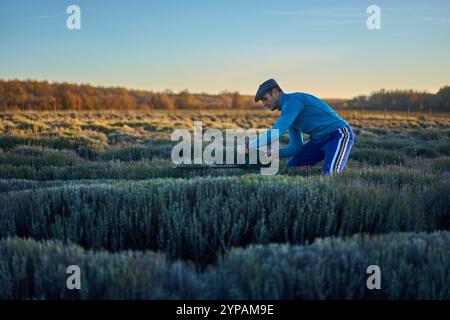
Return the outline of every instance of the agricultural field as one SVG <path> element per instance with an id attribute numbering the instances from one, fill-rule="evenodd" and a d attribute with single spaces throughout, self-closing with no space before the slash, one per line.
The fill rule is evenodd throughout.
<path id="1" fill-rule="evenodd" d="M 213 169 L 191 170 L 172 168 L 170 135 L 177 128 L 192 128 L 193 121 L 202 120 L 204 128 L 270 128 L 277 114 L 263 111 L 206 110 L 202 111 L 110 111 L 20 111 L 0 113 L 0 299 L 450 299 L 450 114 L 352 111 L 337 111 L 351 125 L 356 137 L 346 169 L 340 176 L 322 177 L 320 164 L 305 173 L 285 168 L 282 160 L 278 175 L 268 176 L 242 169 Z M 66 267 L 77 264 L 81 270 L 83 290 L 68 290 Z M 366 268 L 371 265 L 381 266 L 382 290 L 368 290 Z"/>

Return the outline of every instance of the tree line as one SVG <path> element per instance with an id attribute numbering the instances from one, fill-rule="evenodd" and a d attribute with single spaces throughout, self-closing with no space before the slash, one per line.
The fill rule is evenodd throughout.
<path id="1" fill-rule="evenodd" d="M 256 106 L 250 96 L 243 96 L 236 92 L 229 92 L 225 91 L 217 95 L 203 94 L 192 94 L 187 89 L 177 93 L 167 90 L 163 92 L 158 92 L 139 90 L 131 90 L 119 87 L 102 87 L 83 84 L 61 83 L 50 83 L 46 81 L 20 80 L 0 80 L 0 110 L 11 110 L 15 109 L 24 110 L 86 110 L 119 109 L 125 110 L 140 109 L 222 109 L 226 108 L 235 109 L 251 108 Z"/>
<path id="2" fill-rule="evenodd" d="M 450 86 L 444 86 L 438 90 L 436 94 L 412 90 L 393 90 L 389 91 L 384 89 L 379 90 L 372 93 L 368 96 L 362 95 L 346 101 L 341 101 L 334 105 L 336 106 L 345 108 L 372 109 L 405 110 L 416 111 L 427 111 L 430 107 L 435 111 L 450 111 Z"/>
<path id="3" fill-rule="evenodd" d="M 160 92 L 128 89 L 119 87 L 109 87 L 93 86 L 85 84 L 59 83 L 50 83 L 46 81 L 23 80 L 0 80 L 0 110 L 79 110 L 120 109 L 124 110 L 141 109 L 228 109 L 245 109 L 260 108 L 261 106 L 255 103 L 252 96 L 242 95 L 237 92 L 231 92 L 225 91 L 216 95 L 203 93 L 199 94 L 192 94 L 187 89 L 177 93 L 167 90 Z M 380 109 L 421 111 L 431 109 L 438 111 L 450 111 L 450 86 L 444 86 L 436 94 L 411 90 L 394 90 L 390 91 L 383 89 L 374 92 L 368 96 L 358 96 L 352 99 L 328 100 L 331 106 L 339 108 L 366 109 Z"/>

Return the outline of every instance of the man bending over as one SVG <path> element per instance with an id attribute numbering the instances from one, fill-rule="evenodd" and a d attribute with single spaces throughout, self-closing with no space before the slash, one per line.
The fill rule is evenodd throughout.
<path id="1" fill-rule="evenodd" d="M 257 103 L 260 99 L 264 106 L 272 111 L 277 109 L 282 112 L 272 128 L 277 130 L 280 137 L 288 130 L 290 144 L 279 150 L 279 157 L 290 157 L 286 167 L 298 167 L 301 172 L 323 160 L 322 171 L 325 176 L 339 173 L 344 169 L 350 151 L 354 142 L 354 135 L 348 123 L 343 119 L 328 105 L 322 100 L 312 95 L 304 93 L 284 93 L 280 87 L 274 79 L 269 79 L 260 85 L 255 97 Z M 256 149 L 271 142 L 272 131 L 269 130 L 263 134 L 259 135 L 257 139 L 250 142 L 245 148 L 246 154 L 251 149 Z M 307 144 L 303 144 L 303 133 L 308 134 L 310 138 Z"/>

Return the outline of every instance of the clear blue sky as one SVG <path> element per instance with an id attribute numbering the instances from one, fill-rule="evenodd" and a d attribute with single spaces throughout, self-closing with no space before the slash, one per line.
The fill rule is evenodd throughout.
<path id="1" fill-rule="evenodd" d="M 331 1 L 201 0 L 70 0 L 25 1 L 21 0 L 0 0 L 0 79 L 35 79 L 156 90 L 172 89 L 175 93 L 186 88 L 193 92 L 217 93 L 225 89 L 253 95 L 260 82 L 275 77 L 287 92 L 298 91 L 309 92 L 324 97 L 350 97 L 382 88 L 413 88 L 434 92 L 443 85 L 450 84 L 450 0 L 408 1 L 381 1 L 375 0 Z M 81 7 L 81 30 L 67 30 L 66 25 L 66 9 L 72 3 Z M 367 8 L 371 3 L 381 7 L 381 30 L 369 31 L 366 26 Z"/>

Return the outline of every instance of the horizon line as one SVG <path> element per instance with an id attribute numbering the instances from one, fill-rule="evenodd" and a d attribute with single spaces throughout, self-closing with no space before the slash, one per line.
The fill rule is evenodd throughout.
<path id="1" fill-rule="evenodd" d="M 111 89 L 117 88 L 124 89 L 131 91 L 142 91 L 158 93 L 164 93 L 165 91 L 169 91 L 175 94 L 177 94 L 186 90 L 190 93 L 194 95 L 215 95 L 217 96 L 223 93 L 233 93 L 237 92 L 243 96 L 249 96 L 253 97 L 255 94 L 245 93 L 238 90 L 233 90 L 223 89 L 222 91 L 214 93 L 202 91 L 203 92 L 194 92 L 186 88 L 177 92 L 169 88 L 160 91 L 152 89 L 131 87 L 116 85 L 107 85 L 84 82 L 60 81 L 56 80 L 38 79 L 24 78 L 26 79 L 12 78 L 7 79 L 5 78 L 0 78 L 0 81 L 17 81 L 24 82 L 28 81 L 39 82 L 46 82 L 50 84 L 61 84 L 66 83 L 71 85 L 82 86 L 88 86 L 100 88 Z M 369 96 L 373 93 L 382 90 L 390 91 L 403 90 L 407 91 L 410 90 L 416 91 L 422 93 L 436 94 L 439 90 L 439 89 L 445 87 L 450 85 L 447 84 L 442 84 L 436 92 L 429 92 L 432 91 L 427 89 L 397 88 L 393 89 L 383 88 L 374 89 L 369 93 L 355 95 L 351 97 L 326 97 L 320 98 L 326 100 L 336 99 L 343 100 L 348 100 L 353 99 L 360 96 Z M 296 90 L 291 92 L 297 92 Z"/>

